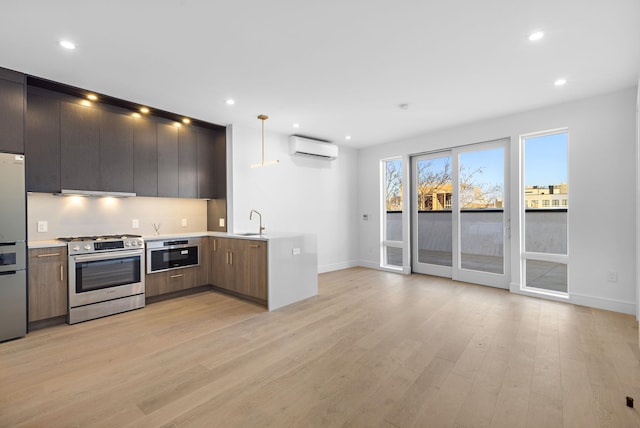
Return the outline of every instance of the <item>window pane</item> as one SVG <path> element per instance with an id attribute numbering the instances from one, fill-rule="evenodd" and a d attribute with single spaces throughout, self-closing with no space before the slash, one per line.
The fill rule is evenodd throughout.
<path id="1" fill-rule="evenodd" d="M 402 248 L 398 248 L 394 247 L 386 246 L 386 265 L 401 267 L 403 266 L 403 253 Z"/>
<path id="2" fill-rule="evenodd" d="M 418 262 L 443 266 L 452 266 L 452 216 L 451 207 L 452 201 L 451 156 L 419 159 L 416 164 L 417 192 L 416 196 L 418 211 L 418 235 L 417 239 L 418 251 Z"/>
<path id="3" fill-rule="evenodd" d="M 502 274 L 504 270 L 504 214 L 503 210 L 504 198 L 504 149 L 500 148 L 466 152 L 459 155 L 459 188 L 460 211 L 460 267 L 465 269 Z"/>
<path id="4" fill-rule="evenodd" d="M 402 240 L 402 184 L 402 162 L 400 159 L 384 161 L 385 178 L 384 183 L 385 189 L 386 219 L 386 233 L 385 240 L 400 241 Z"/>
<path id="5" fill-rule="evenodd" d="M 530 252 L 537 252 L 551 254 L 567 254 L 567 212 L 569 200 L 567 178 L 567 146 L 568 136 L 566 132 L 527 138 L 524 142 L 524 177 L 525 187 L 524 191 L 525 209 L 525 251 Z"/>
<path id="6" fill-rule="evenodd" d="M 530 287 L 547 290 L 563 292 L 567 292 L 567 264 L 556 263 L 534 260 L 525 260 L 526 287 Z"/>

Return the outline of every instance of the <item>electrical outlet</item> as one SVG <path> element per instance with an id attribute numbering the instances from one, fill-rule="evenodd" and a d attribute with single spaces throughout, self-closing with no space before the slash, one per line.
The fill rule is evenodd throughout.
<path id="1" fill-rule="evenodd" d="M 364 221 L 368 221 L 368 214 L 363 214 L 363 219 Z"/>
<path id="2" fill-rule="evenodd" d="M 139 219 L 132 219 L 131 227 L 134 229 L 139 228 Z"/>
<path id="3" fill-rule="evenodd" d="M 301 252 L 300 248 L 293 248 L 292 251 L 292 255 L 300 255 L 301 253 Z"/>
<path id="4" fill-rule="evenodd" d="M 184 227 L 188 226 L 187 225 L 187 220 L 186 218 L 182 218 L 181 222 L 181 226 Z"/>
<path id="5" fill-rule="evenodd" d="M 42 233 L 43 232 L 47 232 L 48 230 L 48 221 L 38 221 L 37 224 L 37 231 Z"/>
<path id="6" fill-rule="evenodd" d="M 219 221 L 219 227 L 225 227 L 225 220 L 224 218 L 220 218 Z"/>
<path id="7" fill-rule="evenodd" d="M 617 282 L 618 280 L 618 275 L 617 271 L 608 271 L 607 274 L 607 281 L 610 282 Z"/>

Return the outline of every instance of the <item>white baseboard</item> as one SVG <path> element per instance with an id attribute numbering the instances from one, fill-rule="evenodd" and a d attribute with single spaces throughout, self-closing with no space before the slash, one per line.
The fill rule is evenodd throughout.
<path id="1" fill-rule="evenodd" d="M 634 302 L 628 302 L 612 299 L 575 293 L 570 293 L 569 297 L 555 295 L 552 293 L 538 293 L 519 289 L 520 284 L 516 283 L 510 283 L 510 291 L 515 294 L 519 294 L 537 298 L 557 301 L 595 308 L 632 315 L 636 315 L 636 306 Z"/>
<path id="2" fill-rule="evenodd" d="M 394 268 L 387 268 L 383 267 L 376 263 L 364 260 L 351 260 L 353 261 L 342 262 L 333 264 L 318 266 L 318 273 L 325 273 L 340 270 L 356 267 L 362 267 L 372 269 L 398 273 L 403 274 L 410 274 L 411 272 L 410 267 L 405 267 L 396 269 Z"/>
<path id="3" fill-rule="evenodd" d="M 632 315 L 636 315 L 636 304 L 633 302 L 629 302 L 593 296 L 571 293 L 570 298 L 570 302 L 574 304 L 612 311 Z"/>
<path id="4" fill-rule="evenodd" d="M 361 266 L 358 260 L 349 261 L 337 263 L 318 266 L 318 273 L 324 273 L 329 272 Z"/>
<path id="5" fill-rule="evenodd" d="M 380 264 L 365 260 L 359 260 L 358 262 L 358 266 L 373 269 L 380 270 Z"/>

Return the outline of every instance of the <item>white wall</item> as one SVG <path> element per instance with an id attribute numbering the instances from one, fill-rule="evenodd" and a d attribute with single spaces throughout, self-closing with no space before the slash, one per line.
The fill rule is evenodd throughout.
<path id="1" fill-rule="evenodd" d="M 511 177 L 519 177 L 519 135 L 565 127 L 569 128 L 569 183 L 570 193 L 569 228 L 569 282 L 571 302 L 628 313 L 636 313 L 636 254 L 635 151 L 636 137 L 635 112 L 637 88 L 629 89 L 588 99 L 460 126 L 401 141 L 397 141 L 361 150 L 359 158 L 359 200 L 358 215 L 369 214 L 369 221 L 359 220 L 360 243 L 359 254 L 361 264 L 367 266 L 379 265 L 380 229 L 379 161 L 384 158 L 401 156 L 509 137 L 511 141 L 510 166 Z M 520 281 L 519 247 L 520 225 L 518 213 L 519 182 L 512 182 L 510 207 L 512 212 L 511 269 L 511 290 L 519 289 Z M 609 270 L 618 271 L 618 283 L 607 282 L 607 274 Z"/>
<path id="2" fill-rule="evenodd" d="M 636 242 L 637 254 L 636 269 L 637 273 L 636 282 L 636 297 L 637 301 L 636 312 L 636 317 L 639 322 L 639 328 L 640 326 L 640 75 L 639 77 L 636 104 L 636 184 L 636 193 L 637 203 L 636 201 L 637 210 L 636 217 L 637 221 Z M 640 327 L 639 329 L 639 347 L 640 345 Z"/>
<path id="3" fill-rule="evenodd" d="M 27 199 L 28 241 L 36 241 L 54 239 L 59 237 L 101 234 L 129 233 L 149 236 L 154 234 L 152 223 L 161 224 L 159 232 L 164 234 L 207 231 L 207 201 L 195 199 L 157 198 L 142 197 L 128 198 L 107 198 L 65 197 L 39 193 L 29 193 Z M 43 233 L 37 231 L 37 221 L 48 221 L 48 231 Z M 139 219 L 139 228 L 132 228 L 132 219 Z M 183 218 L 187 219 L 187 226 L 183 227 L 181 222 Z"/>
<path id="4" fill-rule="evenodd" d="M 357 150 L 341 147 L 338 160 L 328 161 L 288 155 L 288 135 L 265 132 L 265 161 L 279 160 L 278 164 L 250 169 L 251 164 L 261 163 L 261 128 L 244 128 L 232 126 L 230 142 L 231 176 L 229 185 L 230 195 L 228 202 L 228 231 L 245 232 L 258 231 L 258 216 L 249 221 L 249 212 L 254 209 L 262 214 L 265 232 L 299 232 L 316 234 L 318 239 L 318 268 L 321 273 L 357 265 L 358 252 L 357 209 Z"/>

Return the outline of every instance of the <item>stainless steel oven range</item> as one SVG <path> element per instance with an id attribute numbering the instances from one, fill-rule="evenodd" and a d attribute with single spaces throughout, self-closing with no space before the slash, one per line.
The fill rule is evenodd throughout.
<path id="1" fill-rule="evenodd" d="M 103 236 L 57 238 L 68 243 L 68 308 L 67 323 L 72 324 L 145 307 L 145 259 L 144 240 L 139 235 L 107 235 Z"/>

